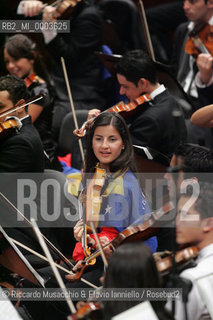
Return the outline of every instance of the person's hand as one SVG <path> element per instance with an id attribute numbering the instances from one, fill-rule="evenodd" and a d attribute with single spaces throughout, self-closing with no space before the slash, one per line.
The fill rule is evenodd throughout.
<path id="1" fill-rule="evenodd" d="M 109 260 L 109 258 L 110 258 L 112 254 L 112 250 L 110 245 L 104 248 L 103 249 L 106 259 Z M 99 239 L 102 246 L 102 247 L 109 243 L 109 239 L 105 236 L 101 237 Z"/>
<path id="2" fill-rule="evenodd" d="M 74 237 L 78 242 L 82 240 L 81 239 L 83 234 L 83 221 L 81 218 L 76 224 L 73 230 L 74 234 Z"/>
<path id="3" fill-rule="evenodd" d="M 87 120 L 91 120 L 90 119 L 98 116 L 101 112 L 99 109 L 91 109 L 90 111 L 89 109 L 88 116 Z"/>
<path id="4" fill-rule="evenodd" d="M 26 17 L 30 17 L 35 16 L 39 14 L 43 6 L 43 5 L 42 1 L 32 0 L 33 1 L 29 0 L 31 1 L 24 1 L 23 6 L 24 10 L 24 14 Z"/>
<path id="5" fill-rule="evenodd" d="M 83 260 L 79 260 L 75 265 L 70 273 L 71 274 L 65 275 L 65 278 L 70 281 L 76 280 L 75 279 L 75 273 L 80 266 L 81 268 Z M 75 272 L 72 272 L 73 271 Z"/>
<path id="6" fill-rule="evenodd" d="M 203 54 L 199 54 L 196 63 L 197 61 L 197 66 L 199 70 L 199 72 L 200 80 L 201 80 L 203 84 L 207 84 L 210 80 L 212 76 L 213 72 L 212 66 L 213 64 L 213 57 L 209 54 L 205 54 L 201 53 Z"/>
<path id="7" fill-rule="evenodd" d="M 55 22 L 56 20 L 60 15 L 56 10 L 56 8 L 51 6 L 46 6 L 44 9 L 42 19 L 44 21 L 51 21 Z"/>

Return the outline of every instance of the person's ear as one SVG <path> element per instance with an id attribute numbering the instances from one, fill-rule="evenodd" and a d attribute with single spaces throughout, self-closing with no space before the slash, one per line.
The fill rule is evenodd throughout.
<path id="1" fill-rule="evenodd" d="M 15 105 L 15 107 L 18 107 L 25 104 L 25 100 L 24 99 L 20 99 Z M 21 108 L 17 110 L 16 111 L 17 114 L 21 114 L 23 111 L 24 109 L 25 111 L 25 107 Z"/>
<path id="2" fill-rule="evenodd" d="M 203 227 L 203 231 L 205 232 L 209 232 L 209 231 L 213 230 L 213 217 L 212 217 L 205 219 L 205 223 Z"/>

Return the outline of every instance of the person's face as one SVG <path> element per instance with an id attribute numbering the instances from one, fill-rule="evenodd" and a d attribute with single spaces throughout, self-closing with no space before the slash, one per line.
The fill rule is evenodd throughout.
<path id="1" fill-rule="evenodd" d="M 130 101 L 132 101 L 139 97 L 143 92 L 143 89 L 141 84 L 139 80 L 138 85 L 137 87 L 134 83 L 127 80 L 126 77 L 120 74 L 117 74 L 117 78 L 120 85 L 120 93 L 121 95 L 125 95 L 129 100 Z"/>
<path id="2" fill-rule="evenodd" d="M 201 21 L 208 22 L 208 21 L 211 17 L 211 15 L 209 13 L 209 8 L 207 4 L 206 4 L 204 0 L 185 0 L 184 3 L 184 8 L 185 14 L 189 21 L 199 22 Z M 210 1 L 211 3 L 211 0 Z"/>
<path id="3" fill-rule="evenodd" d="M 16 60 L 8 54 L 6 47 L 4 50 L 4 59 L 7 71 L 12 75 L 16 76 L 19 78 L 24 78 L 27 76 L 28 76 L 33 73 L 33 68 L 34 60 L 29 59 L 25 58 L 20 58 Z"/>
<path id="4" fill-rule="evenodd" d="M 94 153 L 96 157 L 99 161 L 101 165 L 101 167 L 109 171 L 109 166 L 111 162 L 118 158 L 124 145 L 121 137 L 118 131 L 112 125 L 109 125 L 105 126 L 100 126 L 95 129 L 92 141 L 92 145 Z"/>
<path id="5" fill-rule="evenodd" d="M 12 102 L 9 97 L 9 92 L 5 90 L 4 91 L 0 91 L 0 113 L 2 113 L 6 112 L 6 111 L 14 106 Z M 3 116 L 5 117 L 0 117 L 0 122 L 6 120 L 4 119 L 8 116 Z"/>
<path id="6" fill-rule="evenodd" d="M 187 244 L 192 245 L 200 246 L 204 240 L 203 223 L 205 221 L 200 219 L 200 213 L 195 210 L 193 201 L 194 197 L 188 198 L 190 197 L 181 196 L 179 200 L 177 208 L 178 208 L 178 213 L 176 219 L 176 241 L 179 245 L 183 245 Z"/>

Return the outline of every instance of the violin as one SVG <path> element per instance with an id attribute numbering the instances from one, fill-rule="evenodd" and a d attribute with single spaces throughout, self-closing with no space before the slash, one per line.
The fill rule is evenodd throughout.
<path id="1" fill-rule="evenodd" d="M 24 80 L 25 84 L 27 88 L 34 82 L 38 82 L 38 77 L 34 74 L 31 75 L 24 78 Z"/>
<path id="2" fill-rule="evenodd" d="M 0 140 L 2 140 L 13 131 L 15 130 L 13 129 L 20 129 L 22 125 L 21 122 L 16 119 L 11 117 L 11 118 L 4 121 L 0 122 Z"/>
<path id="3" fill-rule="evenodd" d="M 88 316 L 91 316 L 91 313 L 93 313 L 97 311 L 102 309 L 102 305 L 98 302 L 87 302 L 89 303 L 85 303 L 77 312 L 73 314 L 68 316 L 67 319 L 68 320 L 88 319 Z M 97 319 L 99 318 L 95 316 L 95 313 L 93 318 L 93 316 L 89 318 L 95 319 Z"/>
<path id="4" fill-rule="evenodd" d="M 142 95 L 133 101 L 126 104 L 122 101 L 121 101 L 117 104 L 102 112 L 114 112 L 118 113 L 125 112 L 129 112 L 134 110 L 139 106 L 151 100 L 150 96 L 147 94 L 143 94 L 145 95 Z M 82 127 L 80 129 L 76 129 L 73 131 L 74 135 L 80 138 L 81 138 L 86 135 L 86 131 L 88 128 L 93 122 L 95 118 L 92 118 L 83 123 Z"/>
<path id="5" fill-rule="evenodd" d="M 109 246 L 111 246 L 114 250 L 120 245 L 127 242 L 140 241 L 144 241 L 151 237 L 156 235 L 158 231 L 158 227 L 162 224 L 161 218 L 168 213 L 173 209 L 174 209 L 174 205 L 170 202 L 168 202 L 160 209 L 152 213 L 151 217 L 142 223 L 135 225 L 131 225 L 118 234 L 114 239 L 103 247 L 103 249 Z M 89 265 L 90 260 L 97 258 L 100 254 L 100 250 L 98 250 L 87 257 L 84 259 L 78 269 L 74 274 L 70 281 L 75 281 L 80 279 L 84 271 Z"/>
<path id="6" fill-rule="evenodd" d="M 199 250 L 195 247 L 189 247 L 184 249 L 183 249 L 176 252 L 175 254 L 171 252 L 166 251 L 161 253 L 159 252 L 153 254 L 154 258 L 155 259 L 158 271 L 163 275 L 167 274 L 172 269 L 173 263 L 173 257 L 175 262 L 176 266 L 184 268 L 183 267 L 197 257 L 198 251 Z"/>
<path id="7" fill-rule="evenodd" d="M 58 17 L 58 18 L 65 19 L 69 18 L 72 14 L 73 12 L 76 8 L 78 4 L 82 2 L 82 0 L 62 0 L 57 2 L 59 2 L 59 3 L 56 8 L 56 11 L 59 16 Z"/>
<path id="8" fill-rule="evenodd" d="M 90 181 L 90 182 L 87 187 L 86 200 L 86 213 L 83 238 L 83 244 L 82 244 L 84 251 L 85 257 L 89 257 L 90 256 L 92 252 L 92 248 L 88 246 L 87 241 L 87 232 L 91 233 L 91 228 L 89 228 L 89 221 L 95 221 L 96 227 L 99 220 L 99 215 L 102 201 L 102 197 L 100 195 L 102 189 L 105 181 L 105 177 L 106 171 L 105 169 L 102 169 L 97 166 L 94 174 Z M 93 265 L 97 262 L 95 258 L 94 259 L 90 259 L 88 262 L 89 265 Z"/>
<path id="9" fill-rule="evenodd" d="M 213 26 L 212 26 L 207 23 L 203 23 L 196 25 L 193 30 L 189 33 L 189 38 L 186 43 L 185 46 L 185 51 L 190 55 L 191 55 L 196 58 L 198 54 L 203 53 L 205 53 L 213 55 Z"/>
<path id="10" fill-rule="evenodd" d="M 49 1 L 48 3 L 44 4 L 40 12 L 42 14 L 46 6 L 51 6 L 56 8 L 56 14 L 54 18 L 59 19 L 65 19 L 69 18 L 77 7 L 79 3 L 80 3 L 84 0 L 58 0 L 54 1 Z"/>

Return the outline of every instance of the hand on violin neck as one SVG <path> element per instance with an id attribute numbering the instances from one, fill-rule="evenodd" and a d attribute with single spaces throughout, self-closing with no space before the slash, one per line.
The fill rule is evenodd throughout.
<path id="1" fill-rule="evenodd" d="M 96 243 L 94 239 L 90 237 L 92 236 L 88 235 L 87 236 L 87 243 L 90 248 L 94 247 Z"/>
<path id="2" fill-rule="evenodd" d="M 89 120 L 98 116 L 101 112 L 99 109 L 91 109 L 90 111 L 89 109 L 88 116 L 87 120 Z"/>
<path id="3" fill-rule="evenodd" d="M 36 1 L 38 0 L 32 1 L 33 0 L 29 1 L 25 1 L 23 2 L 24 14 L 27 17 L 31 17 L 35 16 L 39 14 L 43 6 L 43 5 L 42 1 Z"/>
<path id="4" fill-rule="evenodd" d="M 66 279 L 70 281 L 73 281 L 75 278 L 75 274 L 78 270 L 78 269 L 82 267 L 83 260 L 79 260 L 75 265 L 72 270 L 71 272 L 70 270 L 70 274 L 66 275 L 65 276 Z"/>
<path id="5" fill-rule="evenodd" d="M 202 53 L 203 54 L 199 54 L 196 62 L 199 70 L 199 77 L 202 83 L 204 84 L 208 84 L 212 77 L 213 73 L 213 58 L 210 54 L 206 54 Z"/>
<path id="6" fill-rule="evenodd" d="M 57 21 L 55 20 L 59 17 L 59 13 L 57 12 L 55 7 L 50 6 L 46 6 L 44 9 L 42 19 L 44 21 Z"/>
<path id="7" fill-rule="evenodd" d="M 81 218 L 76 224 L 73 230 L 74 235 L 74 239 L 75 238 L 77 242 L 81 241 L 81 240 L 83 233 L 83 221 Z"/>

